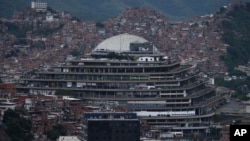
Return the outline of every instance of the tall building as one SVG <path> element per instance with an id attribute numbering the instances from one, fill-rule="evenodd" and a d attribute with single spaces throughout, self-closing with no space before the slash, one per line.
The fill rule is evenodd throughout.
<path id="1" fill-rule="evenodd" d="M 83 119 L 86 128 L 85 129 L 85 139 L 88 141 L 139 141 L 140 139 L 140 123 L 135 113 L 120 113 L 104 112 L 100 112 L 98 113 L 85 113 L 84 116 L 84 121 Z"/>
<path id="2" fill-rule="evenodd" d="M 47 10 L 47 3 L 46 2 L 36 1 L 37 2 L 32 1 L 31 4 L 31 8 L 36 10 L 36 12 L 46 12 Z"/>
<path id="3" fill-rule="evenodd" d="M 54 94 L 58 92 L 72 93 L 86 101 L 94 101 L 98 100 L 111 101 L 115 101 L 119 104 L 124 106 L 130 111 L 136 113 L 142 122 L 150 126 L 150 129 L 160 131 L 161 137 L 165 137 L 172 133 L 180 133 L 184 135 L 204 135 L 209 131 L 209 127 L 211 123 L 211 118 L 215 113 L 215 109 L 221 104 L 225 102 L 229 95 L 225 93 L 216 93 L 215 88 L 206 86 L 206 79 L 198 77 L 199 71 L 191 66 L 182 64 L 173 58 L 166 56 L 155 47 L 154 45 L 143 38 L 137 36 L 126 34 L 121 34 L 107 39 L 100 43 L 92 52 L 90 57 L 77 60 L 68 60 L 63 65 L 55 66 L 51 70 L 39 72 L 34 76 L 21 79 L 21 83 L 17 87 L 18 93 L 47 94 Z"/>

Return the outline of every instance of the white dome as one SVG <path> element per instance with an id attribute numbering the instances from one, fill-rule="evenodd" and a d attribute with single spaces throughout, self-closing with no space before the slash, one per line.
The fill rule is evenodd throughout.
<path id="1" fill-rule="evenodd" d="M 109 38 L 105 40 L 98 44 L 94 51 L 101 50 L 108 50 L 116 52 L 120 52 L 129 51 L 130 49 L 130 43 L 135 43 L 133 42 L 142 43 L 148 42 L 147 40 L 141 37 L 135 35 L 131 35 L 126 33 L 127 34 L 122 34 L 115 36 Z"/>

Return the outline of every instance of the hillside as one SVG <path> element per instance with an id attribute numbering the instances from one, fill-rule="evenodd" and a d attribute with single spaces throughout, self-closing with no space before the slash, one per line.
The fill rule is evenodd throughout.
<path id="1" fill-rule="evenodd" d="M 222 21 L 221 26 L 221 27 L 223 31 L 223 37 L 222 39 L 225 43 L 230 45 L 227 49 L 227 54 L 221 57 L 224 61 L 228 68 L 232 69 L 231 70 L 235 67 L 239 65 L 243 65 L 247 64 L 250 60 L 250 32 L 249 34 L 250 28 L 250 3 L 246 3 L 244 4 L 234 5 L 231 10 L 226 13 L 226 20 Z"/>
<path id="2" fill-rule="evenodd" d="M 127 33 L 137 35 L 149 40 L 163 51 L 169 56 L 175 57 L 186 63 L 191 63 L 195 65 L 205 72 L 212 74 L 218 73 L 223 74 L 228 71 L 220 58 L 224 60 L 229 68 L 233 68 L 238 65 L 249 62 L 249 48 L 246 48 L 249 43 L 249 17 L 250 14 L 248 4 L 244 6 L 228 6 L 228 8 L 221 8 L 217 10 L 216 14 L 197 18 L 188 22 L 176 22 L 169 24 L 170 20 L 159 12 L 148 8 L 131 8 L 119 13 L 118 17 L 109 19 L 102 23 L 91 21 L 82 21 L 78 23 L 72 22 L 64 28 L 65 21 L 72 20 L 65 16 L 59 17 L 58 22 L 47 24 L 50 22 L 43 22 L 46 13 L 33 13 L 27 9 L 15 14 L 16 23 L 12 23 L 7 21 L 0 23 L 2 35 L 0 38 L 4 41 L 1 43 L 7 47 L 2 49 L 2 58 L 9 63 L 10 57 L 16 57 L 20 65 L 22 61 L 28 58 L 34 58 L 32 65 L 36 66 L 47 61 L 56 63 L 59 58 L 54 56 L 58 56 L 63 57 L 71 52 L 75 53 L 77 50 L 81 50 L 81 53 L 87 53 L 101 41 L 107 38 L 120 33 Z M 40 53 L 27 53 L 24 51 L 19 54 L 17 48 L 12 48 L 12 46 L 17 46 L 30 45 L 33 49 L 26 52 L 39 52 L 48 46 L 53 47 L 59 47 L 61 55 L 50 55 L 46 52 L 41 55 Z M 18 38 L 24 38 L 27 36 L 34 38 L 38 36 L 42 38 L 47 38 L 46 43 L 43 41 L 32 43 L 14 38 L 10 35 L 13 35 Z M 23 61 L 23 67 L 28 69 L 35 68 Z M 225 55 L 227 48 L 226 43 L 230 45 L 227 56 Z M 24 19 L 25 24 L 20 25 L 18 21 Z M 36 24 L 29 24 L 33 21 L 40 21 Z M 57 53 L 57 51 L 46 49 L 50 52 Z M 94 5 L 94 2 L 89 2 L 85 4 Z M 131 23 L 136 23 L 138 26 L 131 26 Z M 77 47 L 76 51 L 68 47 Z M 68 45 L 64 48 L 60 47 L 63 44 Z M 223 32 L 223 38 L 220 37 Z M 24 55 L 30 54 L 29 57 Z M 39 63 L 34 62 L 36 59 Z"/>
<path id="3" fill-rule="evenodd" d="M 229 4 L 233 0 L 187 0 L 159 0 L 155 1 L 149 0 L 90 0 L 74 0 L 70 1 L 66 0 L 42 0 L 48 2 L 49 6 L 55 9 L 67 11 L 73 16 L 79 17 L 80 19 L 85 20 L 103 21 L 109 18 L 109 17 L 116 16 L 127 8 L 132 7 L 139 7 L 143 6 L 151 8 L 155 10 L 164 14 L 173 20 L 189 20 L 197 16 L 205 15 L 206 14 L 213 13 L 218 10 L 221 6 Z M 0 17 L 10 17 L 14 11 L 19 11 L 26 7 L 30 7 L 30 0 L 9 0 L 7 1 L 0 1 Z M 244 1 L 250 1 L 250 0 L 241 0 Z"/>

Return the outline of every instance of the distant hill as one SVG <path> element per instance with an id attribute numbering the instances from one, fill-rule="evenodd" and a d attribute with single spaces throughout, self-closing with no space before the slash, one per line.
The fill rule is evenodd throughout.
<path id="1" fill-rule="evenodd" d="M 218 10 L 221 6 L 226 5 L 235 0 L 40 0 L 46 2 L 54 9 L 66 11 L 70 13 L 73 16 L 79 17 L 80 19 L 85 20 L 103 21 L 110 17 L 116 16 L 127 8 L 132 7 L 139 7 L 143 6 L 151 8 L 166 15 L 168 17 L 173 20 L 190 20 L 195 17 L 207 14 L 213 13 Z M 33 0 L 2 0 L 0 3 L 0 17 L 11 17 L 13 12 L 22 10 L 26 7 L 30 7 L 30 2 Z M 243 1 L 250 1 L 250 0 L 240 0 Z"/>

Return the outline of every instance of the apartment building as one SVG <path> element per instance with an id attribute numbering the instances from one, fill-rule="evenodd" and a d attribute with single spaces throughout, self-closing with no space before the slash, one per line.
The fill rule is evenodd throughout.
<path id="1" fill-rule="evenodd" d="M 46 2 L 36 1 L 37 2 L 32 1 L 31 4 L 31 8 L 36 10 L 36 12 L 46 12 L 47 10 L 47 3 Z"/>

